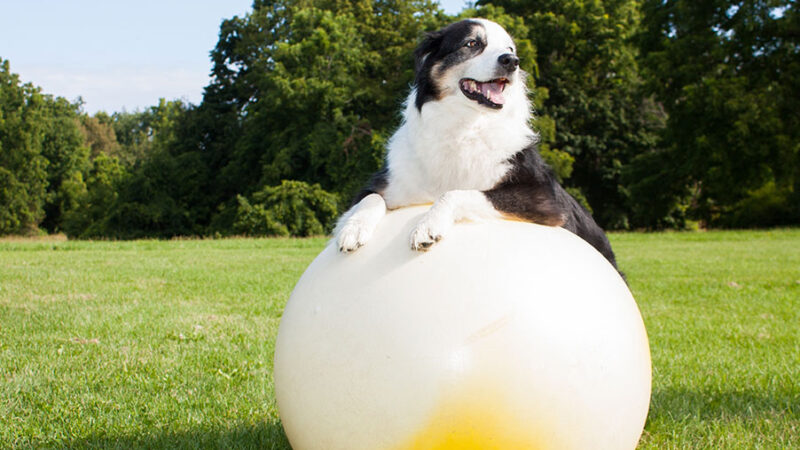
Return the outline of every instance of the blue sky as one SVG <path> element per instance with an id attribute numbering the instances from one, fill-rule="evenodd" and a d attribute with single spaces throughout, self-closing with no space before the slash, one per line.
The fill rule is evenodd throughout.
<path id="1" fill-rule="evenodd" d="M 137 1 L 91 0 L 0 0 L 0 57 L 10 61 L 11 71 L 19 74 L 22 80 L 42 87 L 45 92 L 73 100 L 82 96 L 86 112 L 132 110 L 156 104 L 159 98 L 182 98 L 193 103 L 200 103 L 203 87 L 207 85 L 210 68 L 209 53 L 216 43 L 221 20 L 250 11 L 252 0 L 141 0 Z M 462 9 L 465 0 L 440 0 L 448 13 L 456 13 Z"/>

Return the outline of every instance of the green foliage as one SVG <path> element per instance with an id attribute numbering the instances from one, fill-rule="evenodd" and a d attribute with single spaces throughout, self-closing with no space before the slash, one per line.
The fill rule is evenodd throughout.
<path id="1" fill-rule="evenodd" d="M 17 175 L 4 167 L 0 167 L 0 234 L 34 234 L 36 230 L 36 225 L 41 219 L 43 213 L 41 206 L 42 200 L 30 192 L 30 184 L 20 180 Z"/>
<path id="2" fill-rule="evenodd" d="M 235 233 L 251 236 L 311 236 L 325 234 L 331 230 L 338 213 L 337 208 L 338 197 L 325 191 L 318 184 L 312 185 L 297 181 L 283 180 L 279 186 L 269 186 L 253 194 L 251 203 L 246 197 L 237 196 L 238 207 L 233 228 Z"/>
<path id="3" fill-rule="evenodd" d="M 83 179 L 91 166 L 89 156 L 90 150 L 85 144 L 85 137 L 81 130 L 79 119 L 79 105 L 73 104 L 62 98 L 52 98 L 45 95 L 44 110 L 44 127 L 41 145 L 41 153 L 48 161 L 48 185 L 45 206 L 45 216 L 40 226 L 51 232 L 61 231 L 65 214 L 78 206 L 78 199 L 87 190 Z"/>
<path id="4" fill-rule="evenodd" d="M 657 199 L 656 213 L 642 217 L 645 224 L 658 224 L 662 213 L 689 199 L 688 215 L 709 225 L 739 226 L 798 223 L 800 216 L 796 207 L 800 180 L 800 120 L 796 114 L 800 74 L 800 21 L 794 2 L 776 0 L 695 2 L 686 0 L 644 1 L 645 25 L 639 39 L 650 88 L 662 102 L 669 116 L 658 157 L 674 177 L 669 180 L 638 180 L 640 190 L 633 198 L 638 205 L 652 203 L 651 194 L 667 187 L 666 192 Z M 772 211 L 759 220 L 756 213 L 759 203 Z M 630 170 L 641 172 L 639 165 L 648 164 L 650 160 L 639 160 Z"/>
<path id="5" fill-rule="evenodd" d="M 194 235 L 187 205 L 182 203 L 179 193 L 191 188 L 180 183 L 191 177 L 193 166 L 182 166 L 178 160 L 163 152 L 159 152 L 149 158 L 144 165 L 124 178 L 119 184 L 118 197 L 108 213 L 105 222 L 107 228 L 103 233 L 111 237 L 127 239 L 149 236 L 165 238 L 180 235 Z"/>
<path id="6" fill-rule="evenodd" d="M 114 129 L 114 119 L 103 112 L 99 112 L 94 116 L 90 116 L 85 114 L 80 117 L 80 124 L 85 143 L 90 149 L 92 158 L 96 157 L 102 153 L 108 155 L 119 157 L 121 154 L 121 146 L 117 139 L 116 133 Z M 114 115 L 118 117 L 126 113 Z"/>
<path id="7" fill-rule="evenodd" d="M 83 177 L 89 166 L 88 150 L 85 146 L 78 122 L 78 105 L 70 103 L 64 99 L 41 94 L 39 89 L 29 84 L 21 85 L 18 76 L 10 72 L 9 62 L 0 60 L 0 180 L 0 234 L 28 234 L 42 227 L 51 232 L 60 230 L 64 213 L 77 206 L 78 197 L 85 191 Z"/>
<path id="8" fill-rule="evenodd" d="M 259 204 L 252 205 L 245 197 L 238 195 L 237 200 L 238 206 L 233 227 L 234 233 L 249 236 L 288 236 L 289 232 L 286 226 L 281 223 L 277 218 L 273 209 L 269 209 L 263 205 Z"/>
<path id="9" fill-rule="evenodd" d="M 748 193 L 747 196 L 735 203 L 727 214 L 721 214 L 717 221 L 721 226 L 735 228 L 770 227 L 796 223 L 800 217 L 800 202 L 794 191 L 788 187 L 779 188 L 774 181 L 770 181 L 759 188 Z"/>
<path id="10" fill-rule="evenodd" d="M 27 234 L 36 229 L 44 215 L 44 207 L 47 183 L 47 160 L 41 155 L 41 144 L 42 126 L 40 118 L 43 99 L 38 89 L 29 84 L 22 85 L 17 75 L 10 72 L 9 61 L 0 59 L 0 182 L 0 234 Z"/>
<path id="11" fill-rule="evenodd" d="M 631 218 L 634 225 L 658 229 L 669 228 L 684 228 L 687 218 L 686 212 L 690 201 L 690 187 L 682 183 L 679 168 L 668 152 L 662 149 L 655 149 L 635 157 L 629 165 L 624 168 L 623 180 L 626 184 L 634 206 Z"/>
<path id="12" fill-rule="evenodd" d="M 319 184 L 325 189 L 350 197 L 383 162 L 385 141 L 397 124 L 396 112 L 413 76 L 412 51 L 421 32 L 444 23 L 435 6 L 430 1 L 313 1 L 285 0 L 276 2 L 256 2 L 252 14 L 223 22 L 219 43 L 212 53 L 215 79 L 208 88 L 203 107 L 218 110 L 232 104 L 232 115 L 241 119 L 241 132 L 235 136 L 228 135 L 230 153 L 221 170 L 221 185 L 244 184 L 248 186 L 274 185 L 287 178 Z"/>
<path id="13" fill-rule="evenodd" d="M 175 125 L 190 107 L 179 100 L 169 101 L 161 98 L 159 104 L 141 111 L 127 112 L 116 112 L 110 117 L 103 113 L 99 113 L 96 117 L 97 124 L 95 134 L 103 134 L 107 136 L 90 136 L 93 143 L 102 138 L 109 139 L 112 134 L 118 145 L 111 143 L 105 144 L 108 148 L 107 153 L 118 158 L 127 167 L 132 167 L 140 164 L 156 150 L 165 148 L 178 138 L 175 134 L 178 130 Z"/>
<path id="14" fill-rule="evenodd" d="M 224 21 L 212 56 L 212 79 L 199 106 L 164 100 L 146 110 L 85 115 L 77 104 L 47 95 L 10 72 L 8 61 L 0 60 L 0 235 L 66 231 L 70 236 L 127 238 L 217 234 L 306 235 L 329 231 L 335 213 L 383 163 L 386 142 L 399 124 L 398 110 L 413 78 L 413 50 L 422 35 L 456 19 L 446 16 L 431 0 L 257 0 L 249 14 Z M 514 36 L 536 114 L 532 125 L 540 134 L 540 152 L 569 190 L 607 228 L 686 228 L 692 226 L 767 226 L 800 223 L 800 116 L 796 113 L 800 91 L 800 15 L 791 0 L 715 1 L 665 0 L 494 0 L 465 11 L 459 18 L 481 16 L 499 22 Z"/>
<path id="15" fill-rule="evenodd" d="M 539 150 L 542 157 L 553 169 L 560 181 L 570 177 L 573 169 L 574 157 L 566 152 L 560 151 L 553 149 L 547 144 L 540 144 Z"/>
<path id="16" fill-rule="evenodd" d="M 68 236 L 73 237 L 86 238 L 108 236 L 111 231 L 106 223 L 108 214 L 118 197 L 118 187 L 126 172 L 116 157 L 100 153 L 92 162 L 92 166 L 85 184 L 86 188 L 78 197 L 77 205 L 66 212 L 63 223 L 64 230 Z"/>
<path id="17" fill-rule="evenodd" d="M 206 231 L 203 220 L 209 215 L 209 199 L 206 193 L 213 181 L 201 150 L 190 146 L 192 142 L 188 137 L 185 141 L 181 136 L 188 136 L 194 119 L 192 108 L 180 101 L 161 101 L 159 105 L 142 112 L 119 114 L 114 116 L 118 136 L 122 136 L 121 153 L 130 159 L 120 161 L 125 174 L 115 178 L 117 195 L 109 206 L 106 215 L 90 233 L 125 239 L 149 236 L 166 238 L 181 235 L 202 235 Z M 132 127 L 125 131 L 119 124 Z"/>

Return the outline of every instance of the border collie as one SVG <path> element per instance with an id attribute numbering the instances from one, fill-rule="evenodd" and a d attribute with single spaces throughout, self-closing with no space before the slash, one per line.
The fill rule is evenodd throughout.
<path id="1" fill-rule="evenodd" d="M 552 226 L 562 226 L 589 242 L 616 267 L 615 257 L 606 236 L 587 211 L 558 183 L 552 170 L 542 159 L 537 150 L 538 135 L 530 128 L 531 108 L 525 83 L 525 74 L 520 70 L 513 40 L 500 25 L 484 19 L 466 19 L 429 34 L 415 51 L 416 72 L 415 83 L 406 101 L 402 124 L 389 141 L 385 168 L 373 176 L 367 188 L 356 197 L 353 206 L 339 219 L 334 235 L 340 251 L 351 252 L 366 244 L 386 211 L 404 206 L 434 203 L 412 231 L 409 244 L 413 250 L 426 251 L 447 236 L 448 230 L 456 221 L 495 218 L 510 218 Z"/>

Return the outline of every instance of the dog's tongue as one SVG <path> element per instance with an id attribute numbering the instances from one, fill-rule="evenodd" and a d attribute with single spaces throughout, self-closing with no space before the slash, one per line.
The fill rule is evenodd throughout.
<path id="1" fill-rule="evenodd" d="M 505 99 L 503 93 L 504 84 L 499 82 L 485 82 L 480 84 L 480 89 L 483 96 L 484 96 L 494 103 L 501 105 L 505 103 Z"/>

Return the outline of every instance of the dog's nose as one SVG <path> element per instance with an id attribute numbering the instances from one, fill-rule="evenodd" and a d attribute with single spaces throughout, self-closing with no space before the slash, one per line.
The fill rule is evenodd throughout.
<path id="1" fill-rule="evenodd" d="M 518 67 L 519 63 L 519 58 L 513 54 L 509 53 L 499 55 L 498 60 L 499 64 L 505 69 L 509 71 L 509 72 L 513 72 Z"/>

